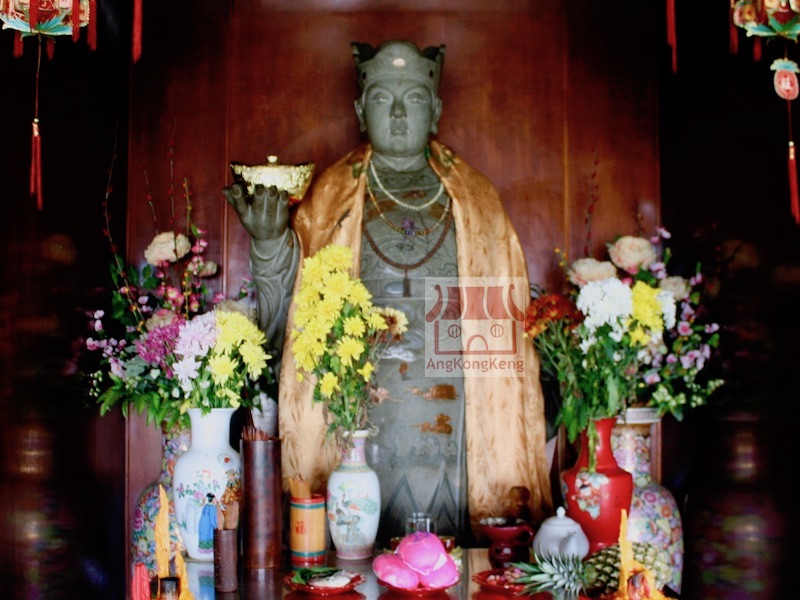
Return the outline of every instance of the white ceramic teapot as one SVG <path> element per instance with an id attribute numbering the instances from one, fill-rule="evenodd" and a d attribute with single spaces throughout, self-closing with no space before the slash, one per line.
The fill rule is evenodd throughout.
<path id="1" fill-rule="evenodd" d="M 557 507 L 556 516 L 546 519 L 541 525 L 532 542 L 532 548 L 535 553 L 542 554 L 576 555 L 583 559 L 589 553 L 589 540 L 578 523 L 570 517 L 565 516 L 565 511 L 564 507 Z"/>

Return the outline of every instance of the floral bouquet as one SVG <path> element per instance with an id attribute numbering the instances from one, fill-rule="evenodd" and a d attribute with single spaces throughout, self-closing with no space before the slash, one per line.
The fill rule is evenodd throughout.
<path id="1" fill-rule="evenodd" d="M 621 415 L 630 404 L 657 407 L 659 416 L 670 413 L 681 421 L 685 407 L 701 406 L 722 383 L 718 378 L 700 382 L 698 376 L 720 340 L 716 323 L 701 324 L 698 318 L 702 296 L 698 288 L 703 281 L 699 264 L 692 279 L 668 275 L 666 267 L 670 254 L 668 249 L 661 249 L 661 240 L 670 238 L 667 231 L 660 228 L 654 240 L 624 235 L 608 246 L 610 261 L 583 258 L 575 261 L 567 271 L 568 279 L 577 288 L 567 295 L 544 294 L 533 300 L 526 313 L 525 334 L 532 338 L 541 358 L 544 371 L 552 373 L 558 379 L 562 401 L 555 423 L 564 425 L 571 443 L 581 431 L 587 430 L 591 448 L 594 434 L 594 419 Z"/>
<path id="2" fill-rule="evenodd" d="M 303 260 L 301 285 L 295 297 L 294 327 L 291 333 L 292 347 L 299 380 L 304 378 L 304 372 L 316 376 L 313 400 L 323 404 L 325 418 L 328 425 L 327 434 L 341 447 L 347 447 L 354 431 L 368 427 L 368 409 L 371 395 L 373 374 L 389 344 L 400 339 L 407 330 L 408 320 L 403 312 L 390 307 L 374 307 L 371 301 L 371 295 L 361 281 L 349 276 L 354 262 L 351 248 L 329 244 L 313 256 Z"/>
<path id="3" fill-rule="evenodd" d="M 102 416 L 118 405 L 126 417 L 131 405 L 138 413 L 146 413 L 148 423 L 188 426 L 187 408 L 258 407 L 263 399 L 261 385 L 271 380 L 265 336 L 255 323 L 255 312 L 247 305 L 247 289 L 244 285 L 236 298 L 228 300 L 219 294 L 210 299 L 205 280 L 217 273 L 217 265 L 202 256 L 207 246 L 203 230 L 189 223 L 185 232 L 160 232 L 143 253 L 147 262 L 141 270 L 126 266 L 117 252 L 113 255 L 111 277 L 115 287 L 111 294 L 109 319 L 103 309 L 91 313 L 92 336 L 85 340 L 89 352 L 98 353 L 99 366 L 91 373 L 90 395 L 98 401 Z"/>

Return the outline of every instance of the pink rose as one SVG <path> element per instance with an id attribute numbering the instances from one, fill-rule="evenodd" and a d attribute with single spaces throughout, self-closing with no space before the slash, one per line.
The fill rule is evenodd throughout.
<path id="1" fill-rule="evenodd" d="M 568 271 L 569 281 L 578 287 L 582 287 L 592 281 L 598 281 L 611 278 L 616 276 L 616 268 L 611 262 L 605 261 L 601 261 L 591 258 L 583 258 L 575 261 Z"/>
<path id="2" fill-rule="evenodd" d="M 622 236 L 613 244 L 609 246 L 609 254 L 612 262 L 621 269 L 631 274 L 636 274 L 640 268 L 646 268 L 656 260 L 656 252 L 649 240 L 643 238 L 631 236 Z"/>

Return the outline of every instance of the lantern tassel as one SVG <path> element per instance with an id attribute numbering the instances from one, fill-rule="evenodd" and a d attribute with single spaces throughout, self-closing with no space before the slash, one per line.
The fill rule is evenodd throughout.
<path id="1" fill-rule="evenodd" d="M 37 208 L 41 211 L 43 207 L 42 190 L 41 140 L 39 125 L 38 111 L 39 105 L 39 85 L 40 71 L 42 56 L 42 36 L 38 34 L 38 49 L 35 79 L 34 110 L 34 115 L 32 126 L 31 158 L 30 181 L 30 193 L 31 197 L 36 196 L 37 200 Z"/>
<path id="2" fill-rule="evenodd" d="M 39 122 L 38 118 L 34 118 L 32 125 L 32 150 L 30 180 L 30 193 L 31 197 L 35 196 L 37 200 L 37 208 L 40 212 L 43 208 L 42 185 L 41 152 L 41 138 L 39 128 Z"/>
<path id="3" fill-rule="evenodd" d="M 72 0 L 71 18 L 72 32 L 72 40 L 76 42 L 80 39 L 80 0 Z"/>
<path id="4" fill-rule="evenodd" d="M 795 146 L 793 141 L 789 141 L 788 160 L 789 184 L 792 216 L 794 217 L 796 224 L 800 224 L 800 202 L 798 199 L 798 182 L 796 164 L 796 159 Z"/>
<path id="5" fill-rule="evenodd" d="M 88 43 L 91 50 L 96 50 L 97 40 L 97 31 L 96 0 L 90 0 L 89 5 L 88 39 Z"/>
<path id="6" fill-rule="evenodd" d="M 142 47 L 142 0 L 134 0 L 133 24 L 132 58 L 134 63 L 138 62 L 141 55 Z"/>
<path id="7" fill-rule="evenodd" d="M 13 41 L 13 57 L 17 58 L 21 57 L 23 53 L 23 41 L 21 36 L 21 32 L 15 30 Z"/>
<path id="8" fill-rule="evenodd" d="M 674 0 L 667 0 L 666 5 L 667 33 L 667 42 L 671 49 L 672 67 L 672 72 L 677 74 L 677 39 L 676 30 L 675 7 Z"/>

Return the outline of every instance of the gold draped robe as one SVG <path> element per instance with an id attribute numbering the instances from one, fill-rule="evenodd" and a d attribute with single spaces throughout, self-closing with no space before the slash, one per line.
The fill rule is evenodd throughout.
<path id="1" fill-rule="evenodd" d="M 531 339 L 524 338 L 525 372 L 521 377 L 481 377 L 465 374 L 465 418 L 467 458 L 468 508 L 473 525 L 482 517 L 506 514 L 511 507 L 510 488 L 525 485 L 531 492 L 530 507 L 535 521 L 552 513 L 549 467 L 545 453 L 546 434 L 543 397 L 539 381 L 539 363 Z M 503 276 L 524 278 L 527 299 L 527 265 L 518 237 L 495 189 L 486 177 L 465 163 L 447 147 L 431 140 L 429 161 L 451 198 L 458 252 L 457 266 L 460 277 Z M 302 257 L 311 256 L 327 244 L 337 244 L 352 247 L 357 277 L 361 254 L 361 234 L 368 160 L 372 149 L 366 144 L 349 153 L 320 175 L 314 183 L 309 197 L 301 202 L 292 218 L 292 226 L 299 239 Z M 298 476 L 308 480 L 314 490 L 322 490 L 332 469 L 339 463 L 339 451 L 325 441 L 322 407 L 311 400 L 314 378 L 305 377 L 303 382 L 297 382 L 290 337 L 295 307 L 293 302 L 289 310 L 279 384 L 279 429 L 282 442 L 282 474 L 284 478 Z M 464 322 L 463 339 L 469 339 L 468 323 Z M 299 287 L 301 272 L 299 268 L 294 291 Z"/>

